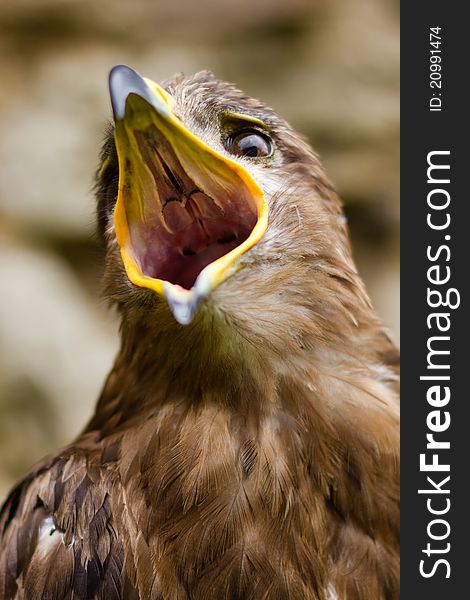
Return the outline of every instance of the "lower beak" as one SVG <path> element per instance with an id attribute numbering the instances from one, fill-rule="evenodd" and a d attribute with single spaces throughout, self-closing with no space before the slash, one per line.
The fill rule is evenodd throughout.
<path id="1" fill-rule="evenodd" d="M 147 288 L 165 297 L 176 320 L 183 325 L 191 322 L 202 300 L 225 279 L 239 268 L 239 257 L 260 240 L 267 227 L 268 210 L 262 189 L 241 165 L 217 152 L 189 131 L 172 112 L 173 100 L 165 90 L 150 80 L 144 79 L 129 67 L 117 66 L 112 69 L 109 79 L 110 92 L 115 120 L 115 137 L 119 163 L 119 188 L 114 217 L 116 234 L 127 276 L 134 285 Z"/>

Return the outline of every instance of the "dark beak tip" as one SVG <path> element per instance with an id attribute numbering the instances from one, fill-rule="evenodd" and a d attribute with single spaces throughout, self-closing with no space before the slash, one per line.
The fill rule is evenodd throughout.
<path id="1" fill-rule="evenodd" d="M 124 118 L 127 97 L 132 93 L 141 97 L 151 104 L 153 103 L 152 94 L 144 79 L 133 69 L 125 65 L 117 65 L 111 69 L 109 76 L 109 88 L 111 101 L 114 117 L 117 121 Z"/>

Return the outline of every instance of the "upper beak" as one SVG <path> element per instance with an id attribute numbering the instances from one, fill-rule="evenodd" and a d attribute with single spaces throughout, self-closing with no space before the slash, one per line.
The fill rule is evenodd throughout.
<path id="1" fill-rule="evenodd" d="M 152 290 L 165 297 L 176 320 L 183 325 L 191 322 L 200 303 L 211 291 L 238 268 L 240 256 L 260 240 L 267 227 L 268 207 L 262 190 L 250 174 L 239 164 L 216 151 L 187 129 L 173 112 L 174 100 L 165 90 L 149 79 L 145 79 L 127 66 L 115 66 L 108 77 L 115 124 L 115 139 L 119 162 L 119 185 L 114 217 L 116 234 L 126 272 L 132 283 Z"/>

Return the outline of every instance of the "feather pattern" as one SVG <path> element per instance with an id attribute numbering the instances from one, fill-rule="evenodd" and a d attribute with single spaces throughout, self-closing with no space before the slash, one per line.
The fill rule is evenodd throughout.
<path id="1" fill-rule="evenodd" d="M 211 124 L 217 113 L 228 108 L 265 120 L 272 129 L 280 158 L 266 165 L 246 165 L 269 193 L 270 223 L 263 240 L 242 257 L 243 268 L 217 288 L 188 327 L 177 326 L 164 303 L 148 291 L 131 285 L 123 271 L 111 217 L 116 196 L 115 149 L 110 135 L 102 153 L 111 165 L 97 191 L 100 229 L 107 245 L 105 287 L 122 316 L 122 346 L 88 427 L 72 444 L 35 466 L 7 498 L 0 515 L 0 597 L 4 600 L 263 600 L 398 600 L 398 353 L 377 320 L 353 263 L 339 200 L 306 142 L 269 108 L 205 72 L 191 78 L 177 77 L 166 86 L 177 102 L 180 118 L 197 134 L 216 147 L 219 133 Z"/>

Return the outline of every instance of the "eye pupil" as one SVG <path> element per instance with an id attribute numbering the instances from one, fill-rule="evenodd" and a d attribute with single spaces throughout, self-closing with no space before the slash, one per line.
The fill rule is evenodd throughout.
<path id="1" fill-rule="evenodd" d="M 243 156 L 251 158 L 269 157 L 272 153 L 272 144 L 268 138 L 258 133 L 245 131 L 232 136 L 228 141 L 228 149 L 233 153 L 239 156 Z"/>

